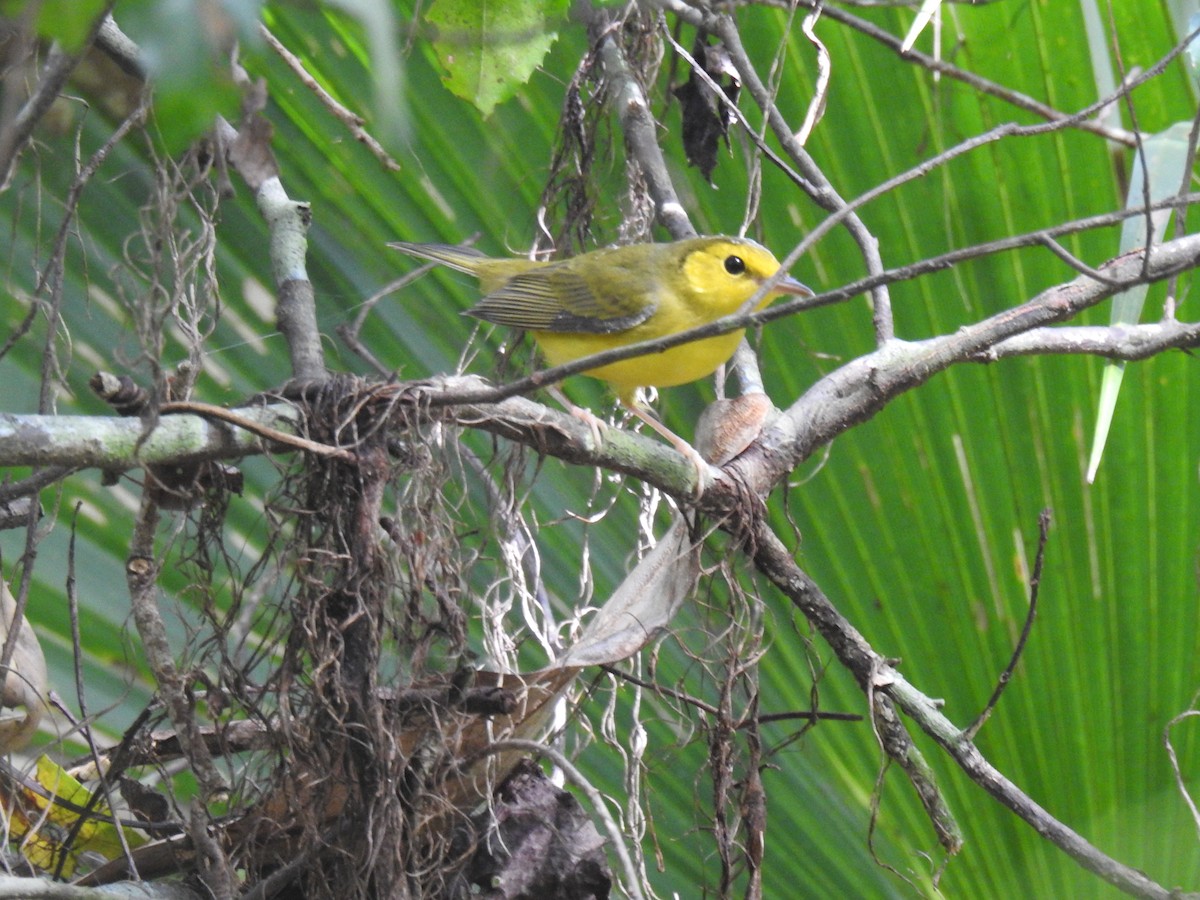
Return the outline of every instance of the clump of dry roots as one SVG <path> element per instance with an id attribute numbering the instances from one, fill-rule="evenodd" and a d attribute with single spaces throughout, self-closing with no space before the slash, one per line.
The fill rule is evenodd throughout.
<path id="1" fill-rule="evenodd" d="M 339 378 L 321 386 L 305 399 L 311 439 L 352 450 L 353 461 L 309 457 L 289 480 L 278 509 L 291 506 L 291 561 L 295 579 L 286 645 L 276 677 L 279 725 L 287 739 L 254 836 L 289 834 L 287 845 L 273 853 L 249 853 L 264 874 L 277 866 L 296 866 L 305 897 L 426 896 L 437 893 L 435 881 L 457 861 L 447 858 L 453 821 L 462 815 L 440 799 L 438 786 L 453 758 L 445 750 L 441 728 L 454 726 L 447 709 L 445 722 L 435 700 L 417 709 L 401 698 L 419 680 L 454 677 L 427 666 L 436 642 L 442 664 L 456 661 L 465 647 L 465 620 L 460 608 L 445 602 L 461 585 L 429 585 L 427 580 L 461 572 L 458 546 L 433 544 L 452 527 L 438 504 L 427 503 L 421 523 L 385 515 L 389 501 L 409 517 L 417 512 L 401 499 L 406 495 L 441 496 L 441 485 L 413 485 L 429 467 L 412 467 L 412 453 L 398 450 L 402 442 L 420 443 L 420 431 L 389 403 L 387 392 Z M 420 534 L 420 547 L 404 546 Z M 380 684 L 386 666 L 390 682 Z M 422 573 L 413 564 L 433 567 Z"/>
<path id="2" fill-rule="evenodd" d="M 600 840 L 590 823 L 530 764 L 497 795 L 492 792 L 513 762 L 488 759 L 489 718 L 516 715 L 518 682 L 486 677 L 467 667 L 469 577 L 480 551 L 461 538 L 454 512 L 461 475 L 453 470 L 455 454 L 437 442 L 453 432 L 395 400 L 395 390 L 341 378 L 319 386 L 302 400 L 311 439 L 352 450 L 353 460 L 308 457 L 286 478 L 281 496 L 272 506 L 287 537 L 281 558 L 290 568 L 292 580 L 283 652 L 267 683 L 275 699 L 272 723 L 282 741 L 265 789 L 241 828 L 234 861 L 249 873 L 248 884 L 265 877 L 290 882 L 305 898 L 468 896 L 471 884 L 493 885 L 505 880 L 515 891 L 501 896 L 607 896 L 608 876 Z M 465 774 L 465 764 L 483 759 L 493 763 L 483 776 Z M 559 821 L 544 815 L 547 795 L 561 808 Z M 533 825 L 552 823 L 553 842 Z"/>

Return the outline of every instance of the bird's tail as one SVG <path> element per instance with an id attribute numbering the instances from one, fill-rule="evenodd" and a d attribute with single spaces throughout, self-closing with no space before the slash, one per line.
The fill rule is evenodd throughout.
<path id="1" fill-rule="evenodd" d="M 478 276 L 480 272 L 480 264 L 490 259 L 484 254 L 473 248 L 446 244 L 426 243 L 392 242 L 388 246 L 414 256 L 442 264 L 459 271 Z"/>

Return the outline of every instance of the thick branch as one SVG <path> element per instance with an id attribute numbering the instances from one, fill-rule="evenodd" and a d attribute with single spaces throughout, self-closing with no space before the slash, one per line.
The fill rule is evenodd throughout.
<path id="1" fill-rule="evenodd" d="M 1016 355 L 1083 354 L 1134 361 L 1169 350 L 1200 347 L 1200 324 L 1169 322 L 1134 326 L 1038 327 L 940 361 L 936 370 L 909 371 L 915 359 L 928 355 L 931 347 L 956 335 L 915 344 L 899 343 L 852 362 L 822 379 L 791 407 L 783 434 L 796 444 L 794 452 L 807 455 L 856 422 L 871 416 L 890 400 L 955 362 L 988 362 Z M 442 408 L 461 426 L 480 428 L 573 464 L 598 466 L 630 474 L 677 496 L 690 496 L 694 490 L 695 467 L 653 438 L 617 429 L 605 429 L 597 445 L 592 431 L 582 420 L 513 394 L 529 391 L 594 363 L 561 366 L 497 388 L 473 376 L 448 376 L 395 386 L 391 391 L 408 394 L 409 404 Z M 0 414 L 0 466 L 31 465 L 125 470 L 148 464 L 170 464 L 234 458 L 263 452 L 270 444 L 246 431 L 195 415 L 163 415 L 147 437 L 140 420 L 125 418 Z M 230 411 L 275 431 L 295 433 L 295 411 L 285 403 Z M 802 435 L 794 433 L 795 422 L 816 417 Z M 24 495 L 13 486 L 0 494 L 0 500 Z M 858 417 L 851 422 L 839 422 L 838 415 Z M 29 488 L 32 493 L 44 484 L 36 479 Z"/>
<path id="2" fill-rule="evenodd" d="M 236 131 L 225 119 L 218 119 L 217 132 L 228 151 L 229 162 L 254 192 L 258 207 L 269 228 L 272 271 L 278 294 L 277 313 L 279 327 L 288 345 L 294 379 L 302 381 L 321 381 L 327 376 L 316 315 L 313 287 L 306 270 L 307 231 L 311 221 L 311 209 L 308 203 L 291 199 L 284 188 L 271 147 L 272 130 L 263 113 L 267 100 L 265 84 L 252 82 L 241 67 L 234 64 L 234 75 L 244 92 L 242 118 Z"/>
<path id="3" fill-rule="evenodd" d="M 737 465 L 750 488 L 764 494 L 801 460 L 857 423 L 867 420 L 897 397 L 956 363 L 986 361 L 1009 356 L 1054 353 L 1087 353 L 1115 358 L 1140 359 L 1170 348 L 1195 347 L 1200 341 L 1200 325 L 1165 322 L 1156 325 L 1051 329 L 1045 326 L 1067 320 L 1131 284 L 1160 280 L 1200 264 L 1200 236 L 1190 236 L 1155 247 L 1147 259 L 1132 253 L 1102 268 L 1107 280 L 1099 283 L 1086 275 L 1048 290 L 1025 304 L 949 334 L 918 342 L 893 341 L 873 353 L 845 365 L 824 377 L 801 396 Z M 600 466 L 631 474 L 676 496 L 691 496 L 695 489 L 696 469 L 676 452 L 649 438 L 615 429 L 606 430 L 597 445 L 591 431 L 578 420 L 516 396 L 614 359 L 644 354 L 683 342 L 682 335 L 624 348 L 534 374 L 498 388 L 472 377 L 445 377 L 381 389 L 379 398 L 417 408 L 454 408 L 450 414 L 460 425 L 482 428 L 572 463 Z M 164 415 L 147 436 L 141 421 L 130 419 L 0 414 L 0 465 L 38 465 L 127 469 L 147 464 L 184 463 L 261 453 L 265 445 L 260 438 L 222 423 L 191 415 Z M 277 431 L 295 431 L 294 410 L 283 404 L 236 411 Z M 719 492 L 708 501 L 715 512 L 734 499 L 731 491 Z M 690 338 L 727 329 L 727 321 L 688 333 Z M 786 309 L 767 309 L 748 318 L 759 321 L 787 313 Z"/>
<path id="4" fill-rule="evenodd" d="M 0 414 L 0 466 L 40 465 L 124 470 L 148 464 L 185 463 L 232 458 L 261 452 L 264 445 L 259 437 L 221 422 L 211 421 L 196 415 L 163 415 L 148 434 L 140 419 L 81 416 Z M 281 404 L 240 410 L 240 414 L 277 430 L 295 432 L 295 412 L 291 407 Z"/>
<path id="5" fill-rule="evenodd" d="M 911 343 L 895 341 L 838 369 L 818 382 L 773 423 L 761 440 L 767 462 L 747 460 L 742 472 L 757 491 L 767 492 L 796 465 L 838 435 L 874 415 L 897 396 L 920 385 L 956 363 L 985 358 L 992 347 L 1045 326 L 1067 320 L 1113 295 L 1127 282 L 1145 279 L 1157 281 L 1200 264 L 1200 236 L 1192 236 L 1157 246 L 1146 256 L 1141 251 L 1127 255 L 1102 269 L 1115 283 L 1099 283 L 1085 276 L 1047 290 L 1026 303 L 946 335 Z M 1113 331 L 1113 346 L 1120 344 L 1128 332 Z"/>
<path id="6" fill-rule="evenodd" d="M 25 900 L 122 900 L 198 900 L 203 894 L 179 883 L 120 882 L 100 888 L 86 887 L 53 882 L 43 878 L 25 878 L 0 874 L 0 898 L 21 898 Z"/>
<path id="7" fill-rule="evenodd" d="M 672 184 L 662 152 L 657 141 L 658 124 L 650 112 L 649 103 L 641 86 L 633 76 L 623 52 L 610 32 L 599 39 L 598 51 L 612 95 L 611 102 L 620 122 L 629 156 L 640 167 L 655 205 L 656 219 L 677 239 L 694 237 L 696 233 Z"/>

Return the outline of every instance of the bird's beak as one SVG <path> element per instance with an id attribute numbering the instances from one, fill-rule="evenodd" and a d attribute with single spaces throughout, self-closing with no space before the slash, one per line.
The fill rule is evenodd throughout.
<path id="1" fill-rule="evenodd" d="M 815 296 L 815 292 L 802 283 L 790 276 L 786 276 L 783 280 L 779 281 L 774 287 L 773 292 L 783 294 L 787 294 L 805 297 L 811 297 Z"/>

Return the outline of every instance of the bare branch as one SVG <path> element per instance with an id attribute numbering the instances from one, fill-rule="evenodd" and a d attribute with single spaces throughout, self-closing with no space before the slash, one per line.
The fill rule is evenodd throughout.
<path id="1" fill-rule="evenodd" d="M 54 882 L 47 879 L 0 875 L 0 900 L 11 898 L 25 900 L 125 900 L 199 900 L 203 895 L 181 883 L 173 882 L 152 883 L 146 882 L 122 882 L 100 888 L 94 888 Z"/>
<path id="2" fill-rule="evenodd" d="M 213 459 L 227 459 L 261 451 L 260 439 L 254 434 L 194 415 L 165 416 L 147 436 L 143 422 L 137 419 L 103 417 L 18 415 L 0 413 L 0 465 L 10 466 L 40 464 L 78 468 L 96 467 L 121 470 L 159 462 L 192 462 Z M 241 417 L 254 419 L 274 430 L 295 429 L 295 413 L 289 405 L 277 405 L 239 410 Z"/>
<path id="3" fill-rule="evenodd" d="M 732 464 L 742 471 L 752 471 L 751 482 L 765 490 L 835 435 L 872 416 L 894 397 L 921 384 L 957 362 L 984 357 L 989 349 L 1012 337 L 1070 318 L 1116 293 L 1117 288 L 1081 276 L 1071 282 L 1051 288 L 1026 303 L 949 334 L 913 343 L 896 341 L 827 375 L 811 388 L 771 425 L 761 441 L 771 452 L 752 461 L 745 456 Z M 1190 237 L 1157 246 L 1148 253 L 1149 277 L 1158 280 L 1200 264 L 1200 237 Z M 1140 252 L 1122 257 L 1102 269 L 1122 285 L 1142 279 L 1143 256 Z"/>
<path id="4" fill-rule="evenodd" d="M 1167 349 L 1197 346 L 1200 327 L 1172 322 L 1157 325 L 1055 330 L 1044 326 L 1063 321 L 1144 278 L 1159 280 L 1200 263 L 1200 236 L 1191 236 L 1154 247 L 1144 277 L 1141 254 L 1125 256 L 1103 267 L 1104 283 L 1085 276 L 1046 291 L 1026 304 L 946 335 L 911 343 L 896 342 L 839 368 L 810 388 L 770 429 L 771 463 L 752 479 L 764 492 L 793 466 L 852 425 L 869 418 L 891 400 L 955 363 L 986 361 L 1010 356 L 1065 352 L 1139 359 Z M 687 333 L 612 351 L 531 375 L 501 387 L 490 387 L 473 377 L 445 377 L 379 388 L 379 400 L 430 408 L 457 407 L 452 416 L 461 424 L 480 427 L 573 463 L 602 466 L 632 474 L 679 497 L 694 494 L 695 469 L 672 450 L 635 434 L 609 428 L 597 446 L 590 430 L 577 419 L 514 397 L 610 360 L 632 357 L 796 311 L 787 305 L 724 321 Z M 0 463 L 126 469 L 150 463 L 225 458 L 262 451 L 257 439 L 189 415 L 164 417 L 147 438 L 140 421 L 81 417 L 0 416 Z M 236 411 L 278 432 L 295 428 L 290 407 L 280 406 Z M 847 296 L 853 287 L 806 301 L 817 305 Z M 786 456 L 778 456 L 778 447 L 792 447 Z M 940 258 L 924 265 L 944 265 Z"/>
<path id="5" fill-rule="evenodd" d="M 52 50 L 43 68 L 38 83 L 23 106 L 10 121 L 0 123 L 0 192 L 8 188 L 19 156 L 32 134 L 35 127 L 58 97 L 84 54 L 96 39 L 97 35 L 108 16 L 111 2 L 97 17 L 77 52 L 71 55 L 59 49 Z"/>
<path id="6" fill-rule="evenodd" d="M 1119 326 L 1078 326 L 1058 328 L 1037 328 L 1001 341 L 981 354 L 980 361 L 991 361 L 1017 356 L 1082 354 L 1127 361 L 1145 360 L 1171 349 L 1188 349 L 1200 346 L 1200 323 L 1186 323 L 1168 319 L 1159 323 Z"/>
<path id="7" fill-rule="evenodd" d="M 348 109 L 329 94 L 305 68 L 302 60 L 290 51 L 265 25 L 260 23 L 259 32 L 267 43 L 310 91 L 314 94 L 330 113 L 347 128 L 355 140 L 363 144 L 380 162 L 385 170 L 393 172 L 400 171 L 401 167 L 384 148 L 381 143 L 365 129 L 365 119 Z"/>
<path id="8" fill-rule="evenodd" d="M 964 740 L 973 741 L 980 730 L 992 713 L 1015 670 L 1031 632 L 1037 609 L 1037 603 L 1043 568 L 1050 521 L 1050 512 L 1046 508 L 1039 517 L 1039 538 L 1034 567 L 1029 584 L 1030 602 L 1023 627 L 1008 664 L 998 679 L 995 689 L 977 718 L 964 732 Z"/>
<path id="9" fill-rule="evenodd" d="M 1194 826 L 1200 836 L 1200 810 L 1188 787 L 1186 779 L 1182 771 L 1174 743 L 1171 737 L 1172 730 L 1186 720 L 1200 717 L 1200 712 L 1195 709 L 1189 709 L 1175 716 L 1164 726 L 1162 740 L 1169 759 L 1174 779 L 1179 792 L 1191 814 Z"/>
<path id="10" fill-rule="evenodd" d="M 611 33 L 604 33 L 599 40 L 599 56 L 612 89 L 612 103 L 620 121 L 629 155 L 637 162 L 646 180 L 655 205 L 657 218 L 675 239 L 694 237 L 696 233 L 672 184 L 657 138 L 657 124 L 649 109 L 649 103 L 641 86 L 633 76 L 622 51 Z M 600 21 L 592 25 L 608 30 Z"/>
<path id="11" fill-rule="evenodd" d="M 822 710 L 797 710 L 781 713 L 755 713 L 752 717 L 742 720 L 735 724 L 736 729 L 747 729 L 773 722 L 797 720 L 815 721 L 834 721 L 857 722 L 863 719 L 862 715 L 854 713 L 835 712 Z M 640 678 L 613 665 L 604 665 L 599 667 L 618 679 L 625 681 L 663 696 L 672 698 L 683 704 L 710 714 L 717 714 L 718 708 L 700 699 L 645 679 Z"/>
<path id="12" fill-rule="evenodd" d="M 992 766 L 962 732 L 940 712 L 939 705 L 916 689 L 882 658 L 843 615 L 836 609 L 812 579 L 796 565 L 786 547 L 765 524 L 759 522 L 751 545 L 755 564 L 784 593 L 822 635 L 845 667 L 853 674 L 864 691 L 877 689 L 885 694 L 927 734 L 935 740 L 979 786 L 1091 872 L 1133 896 L 1167 900 L 1196 894 L 1181 894 L 1161 886 L 1142 873 L 1111 858 L 1047 812 Z"/>
<path id="13" fill-rule="evenodd" d="M 1057 121 L 1068 123 L 1072 127 L 1126 146 L 1134 146 L 1134 136 L 1128 131 L 1108 126 L 1093 118 L 1075 122 L 1073 117 L 1036 99 L 947 62 L 914 49 L 901 52 L 902 40 L 872 23 L 845 11 L 835 4 L 825 4 L 821 10 L 825 17 L 847 25 L 893 50 L 903 60 L 912 62 L 934 73 L 962 82 L 981 94 L 995 97 L 1019 109 L 1032 113 L 1052 122 Z M 816 0 L 798 0 L 801 7 L 816 7 Z M 790 0 L 765 0 L 772 5 L 791 5 Z"/>
<path id="14" fill-rule="evenodd" d="M 833 214 L 822 224 L 830 227 L 844 221 L 847 229 L 857 243 L 862 254 L 868 275 L 882 274 L 883 266 L 877 241 L 854 211 L 857 204 L 848 204 L 837 192 L 805 150 L 774 104 L 770 93 L 759 77 L 741 42 L 740 35 L 732 18 L 722 15 L 707 20 L 706 25 L 721 38 L 744 83 L 758 104 L 784 150 L 816 189 L 812 196 L 816 203 Z M 882 344 L 894 336 L 890 299 L 886 289 L 881 282 L 870 290 L 877 342 Z M 783 269 L 787 271 L 804 252 L 797 247 L 783 262 Z M 812 246 L 807 237 L 801 246 Z"/>
<path id="15" fill-rule="evenodd" d="M 317 319 L 313 288 L 306 269 L 307 231 L 312 219 L 309 203 L 291 200 L 280 178 L 271 148 L 271 127 L 263 113 L 266 103 L 266 85 L 252 83 L 243 69 L 234 63 L 235 78 L 244 90 L 242 117 L 237 130 L 224 119 L 217 119 L 217 135 L 228 151 L 229 160 L 255 194 L 257 205 L 270 230 L 270 260 L 278 294 L 277 311 L 278 323 L 289 348 L 294 379 L 318 382 L 327 376 Z"/>
<path id="16" fill-rule="evenodd" d="M 185 678 L 178 668 L 158 605 L 157 579 L 162 567 L 156 553 L 156 532 L 160 517 L 158 506 L 152 501 L 150 491 L 144 491 L 126 565 L 126 571 L 133 617 L 147 662 L 154 675 L 161 697 L 176 730 L 180 735 L 189 764 L 197 779 L 199 792 L 193 803 L 189 832 L 194 842 L 210 852 L 213 841 L 207 832 L 209 823 L 204 804 L 227 791 L 227 786 L 200 734 Z M 200 853 L 202 861 L 200 868 L 207 888 L 217 900 L 232 900 L 234 876 L 225 854 Z"/>

